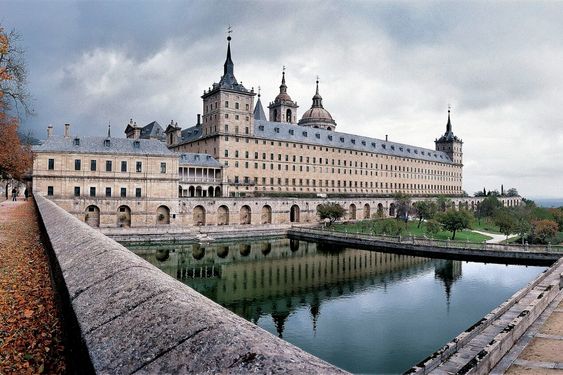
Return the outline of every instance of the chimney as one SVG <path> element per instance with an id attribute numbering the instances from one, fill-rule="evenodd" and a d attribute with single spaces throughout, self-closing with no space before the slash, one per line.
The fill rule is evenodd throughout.
<path id="1" fill-rule="evenodd" d="M 70 136 L 70 123 L 69 125 L 68 123 L 64 125 L 64 136 L 65 138 L 69 138 Z"/>
<path id="2" fill-rule="evenodd" d="M 388 140 L 388 135 L 385 135 L 385 139 L 387 143 Z"/>
<path id="3" fill-rule="evenodd" d="M 201 114 L 197 114 L 197 126 L 201 125 Z"/>
<path id="4" fill-rule="evenodd" d="M 48 125 L 47 130 L 47 137 L 50 138 L 53 136 L 53 127 L 52 125 Z"/>

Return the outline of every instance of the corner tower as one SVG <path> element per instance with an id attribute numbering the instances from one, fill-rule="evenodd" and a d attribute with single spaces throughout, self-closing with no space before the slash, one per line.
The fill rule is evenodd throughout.
<path id="1" fill-rule="evenodd" d="M 450 113 L 450 108 L 448 108 L 448 117 L 445 134 L 440 137 L 441 138 L 435 140 L 435 147 L 437 151 L 442 151 L 446 153 L 450 158 L 454 164 L 462 165 L 462 149 L 463 141 L 453 134 Z"/>
<path id="2" fill-rule="evenodd" d="M 221 133 L 244 134 L 252 134 L 254 99 L 255 94 L 253 89 L 251 90 L 246 89 L 243 84 L 238 82 L 234 74 L 234 64 L 231 57 L 231 48 L 230 43 L 232 38 L 228 35 L 227 40 L 228 42 L 226 59 L 224 65 L 224 73 L 219 82 L 220 83 L 213 83 L 212 87 L 205 91 L 201 97 L 203 100 L 203 119 L 202 130 L 203 136 L 207 136 Z"/>
<path id="3" fill-rule="evenodd" d="M 276 97 L 273 102 L 270 103 L 268 107 L 269 109 L 269 120 L 273 122 L 285 122 L 294 124 L 297 123 L 297 110 L 298 106 L 296 102 L 293 101 L 287 92 L 287 86 L 285 80 L 285 66 L 282 72 L 282 79 L 280 87 L 280 93 Z"/>

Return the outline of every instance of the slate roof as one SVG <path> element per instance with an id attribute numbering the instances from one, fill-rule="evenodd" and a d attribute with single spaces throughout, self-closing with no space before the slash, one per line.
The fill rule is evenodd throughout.
<path id="1" fill-rule="evenodd" d="M 108 138 L 106 137 L 71 137 L 67 138 L 59 136 L 53 136 L 43 141 L 40 145 L 32 147 L 32 152 L 61 152 L 91 154 L 130 154 L 156 156 L 172 156 L 176 154 L 169 150 L 164 143 L 159 140 L 153 139 Z M 109 140 L 109 146 L 106 145 L 106 140 Z M 79 140 L 77 145 L 75 140 Z"/>
<path id="2" fill-rule="evenodd" d="M 374 152 L 380 154 L 411 158 L 430 161 L 446 163 L 453 163 L 447 154 L 443 152 L 400 143 L 393 142 L 351 134 L 289 124 L 284 123 L 255 120 L 254 135 L 259 138 L 285 142 L 286 141 L 305 143 L 327 147 L 335 147 L 357 151 L 368 152 Z"/>
<path id="3" fill-rule="evenodd" d="M 144 139 L 155 138 L 156 138 L 162 141 L 165 141 L 165 135 L 164 130 L 160 125 L 158 122 L 154 121 L 150 123 L 141 128 L 141 130 L 140 137 Z"/>
<path id="4" fill-rule="evenodd" d="M 262 120 L 266 121 L 267 119 L 261 103 L 260 97 L 258 97 L 257 103 L 256 103 L 254 111 L 254 119 L 257 120 Z"/>
<path id="5" fill-rule="evenodd" d="M 210 155 L 201 153 L 183 153 L 179 155 L 179 166 L 186 165 L 190 165 L 210 167 L 215 167 L 220 168 L 222 167 L 221 163 L 214 158 Z"/>

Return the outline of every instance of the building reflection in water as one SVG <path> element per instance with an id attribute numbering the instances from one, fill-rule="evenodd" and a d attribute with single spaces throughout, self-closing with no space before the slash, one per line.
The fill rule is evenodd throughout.
<path id="1" fill-rule="evenodd" d="M 283 337 L 284 324 L 293 311 L 299 308 L 308 308 L 311 316 L 313 333 L 315 333 L 323 302 L 374 287 L 386 288 L 390 284 L 434 270 L 434 276 L 444 284 L 447 304 L 449 305 L 453 283 L 461 277 L 461 261 L 432 259 L 396 254 L 350 249 L 317 243 L 286 239 L 277 239 L 265 241 L 201 244 L 166 245 L 168 247 L 140 246 L 130 248 L 136 253 L 168 274 L 184 282 L 199 292 L 256 324 L 261 317 L 270 316 L 274 323 L 279 337 Z"/>

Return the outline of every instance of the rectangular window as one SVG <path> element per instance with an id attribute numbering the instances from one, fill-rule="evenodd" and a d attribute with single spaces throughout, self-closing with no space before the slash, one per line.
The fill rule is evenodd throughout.
<path id="1" fill-rule="evenodd" d="M 111 160 L 107 160 L 106 163 L 106 172 L 111 172 L 112 170 L 112 162 Z"/>
<path id="2" fill-rule="evenodd" d="M 112 195 L 112 191 L 111 187 L 106 187 L 105 192 L 105 196 L 107 197 L 111 197 Z"/>
<path id="3" fill-rule="evenodd" d="M 127 172 L 127 161 L 121 161 L 121 172 Z"/>
<path id="4" fill-rule="evenodd" d="M 75 159 L 75 170 L 81 170 L 81 160 L 79 159 Z"/>
<path id="5" fill-rule="evenodd" d="M 54 170 L 54 159 L 48 159 L 48 170 Z"/>
<path id="6" fill-rule="evenodd" d="M 47 189 L 47 194 L 48 196 L 52 196 L 54 195 L 54 191 L 53 186 L 48 186 Z"/>
<path id="7" fill-rule="evenodd" d="M 90 197 L 95 197 L 96 195 L 96 187 L 90 187 Z"/>
<path id="8" fill-rule="evenodd" d="M 79 186 L 75 186 L 74 189 L 74 196 L 76 197 L 80 196 L 80 188 Z"/>
<path id="9" fill-rule="evenodd" d="M 141 188 L 136 188 L 135 193 L 136 198 L 141 198 Z"/>
<path id="10" fill-rule="evenodd" d="M 126 191 L 127 189 L 122 187 L 120 190 L 120 196 L 124 198 L 125 197 L 127 196 Z"/>
<path id="11" fill-rule="evenodd" d="M 92 171 L 96 171 L 97 166 L 96 161 L 97 160 L 91 160 L 90 165 L 90 170 Z"/>
<path id="12" fill-rule="evenodd" d="M 142 162 L 138 161 L 136 163 L 136 172 L 142 172 Z"/>
<path id="13" fill-rule="evenodd" d="M 224 152 L 224 156 L 227 157 L 229 156 L 228 150 L 225 150 Z"/>
<path id="14" fill-rule="evenodd" d="M 165 162 L 161 162 L 160 167 L 161 173 L 166 173 L 166 164 Z"/>

